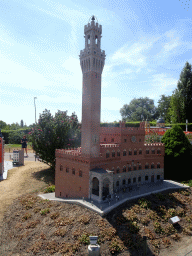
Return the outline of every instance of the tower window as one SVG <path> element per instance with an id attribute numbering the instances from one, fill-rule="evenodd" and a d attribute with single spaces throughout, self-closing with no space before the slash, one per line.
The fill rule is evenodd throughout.
<path id="1" fill-rule="evenodd" d="M 106 158 L 109 158 L 110 156 L 110 154 L 108 150 L 106 153 Z"/>
<path id="2" fill-rule="evenodd" d="M 155 149 L 152 149 L 151 152 L 153 154 L 155 154 Z"/>
<path id="3" fill-rule="evenodd" d="M 119 173 L 120 171 L 119 167 L 118 166 L 116 172 Z"/>
<path id="4" fill-rule="evenodd" d="M 128 179 L 128 184 L 131 184 L 131 178 Z"/>
<path id="5" fill-rule="evenodd" d="M 69 168 L 67 166 L 66 168 L 66 172 L 68 173 L 69 172 Z"/>
<path id="6" fill-rule="evenodd" d="M 151 165 L 151 169 L 154 169 L 155 167 L 153 162 Z"/>
<path id="7" fill-rule="evenodd" d="M 136 177 L 133 178 L 133 183 L 137 182 L 136 181 Z"/>
<path id="8" fill-rule="evenodd" d="M 63 171 L 63 166 L 64 165 L 60 164 L 60 171 Z"/>
<path id="9" fill-rule="evenodd" d="M 132 150 L 130 148 L 129 153 L 129 155 L 132 155 Z"/>
<path id="10" fill-rule="evenodd" d="M 134 153 L 134 155 L 137 155 L 137 150 L 135 148 Z"/>
<path id="11" fill-rule="evenodd" d="M 127 141 L 127 139 L 124 139 L 125 144 Z"/>
<path id="12" fill-rule="evenodd" d="M 72 168 L 72 174 L 75 175 L 75 170 L 76 169 Z"/>
<path id="13" fill-rule="evenodd" d="M 123 166 L 123 172 L 126 172 L 126 166 Z"/>
<path id="14" fill-rule="evenodd" d="M 160 163 L 157 163 L 157 168 L 160 168 Z"/>
<path id="15" fill-rule="evenodd" d="M 142 150 L 140 148 L 139 150 L 139 155 L 143 154 L 142 153 Z"/>
<path id="16" fill-rule="evenodd" d="M 114 142 L 114 138 L 113 139 L 112 137 L 111 142 Z"/>
<path id="17" fill-rule="evenodd" d="M 149 149 L 146 149 L 146 154 L 149 154 Z"/>
<path id="18" fill-rule="evenodd" d="M 118 149 L 117 154 L 117 156 L 120 156 L 120 151 Z"/>
<path id="19" fill-rule="evenodd" d="M 115 151 L 112 151 L 112 157 L 115 157 Z"/>
<path id="20" fill-rule="evenodd" d="M 123 156 L 126 156 L 126 150 L 123 150 Z"/>

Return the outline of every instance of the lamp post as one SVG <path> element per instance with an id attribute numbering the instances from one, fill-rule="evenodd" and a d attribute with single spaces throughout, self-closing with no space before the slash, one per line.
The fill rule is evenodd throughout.
<path id="1" fill-rule="evenodd" d="M 36 122 L 36 108 L 35 99 L 37 99 L 37 97 L 34 97 L 34 101 L 35 113 L 35 124 Z"/>

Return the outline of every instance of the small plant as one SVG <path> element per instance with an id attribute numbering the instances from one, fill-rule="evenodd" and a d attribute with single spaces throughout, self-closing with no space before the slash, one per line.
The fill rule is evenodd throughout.
<path id="1" fill-rule="evenodd" d="M 55 231 L 54 235 L 64 237 L 66 233 L 67 232 L 65 226 L 64 228 L 60 228 Z"/>
<path id="2" fill-rule="evenodd" d="M 31 214 L 29 213 L 25 213 L 25 214 L 22 218 L 23 221 L 28 220 L 30 217 L 31 219 Z"/>
<path id="3" fill-rule="evenodd" d="M 88 245 L 90 241 L 89 236 L 89 234 L 87 233 L 86 233 L 82 234 L 82 235 L 79 239 L 80 242 L 84 244 Z"/>
<path id="4" fill-rule="evenodd" d="M 163 242 L 167 248 L 171 243 L 171 241 L 167 238 L 163 238 Z"/>
<path id="5" fill-rule="evenodd" d="M 150 221 L 151 220 L 147 217 L 143 217 L 145 218 L 141 218 L 140 221 L 143 225 L 147 225 Z"/>
<path id="6" fill-rule="evenodd" d="M 151 207 L 151 202 L 144 198 L 139 199 L 138 201 L 140 205 L 140 207 L 147 209 Z"/>
<path id="7" fill-rule="evenodd" d="M 50 217 L 52 218 L 50 219 L 57 219 L 55 218 L 59 217 L 60 213 L 59 215 L 59 212 L 55 212 L 53 213 L 52 213 Z"/>
<path id="8" fill-rule="evenodd" d="M 160 246 L 160 241 L 157 239 L 151 241 L 152 245 L 156 248 L 159 248 Z"/>
<path id="9" fill-rule="evenodd" d="M 176 211 L 176 215 L 181 216 L 179 217 L 183 217 L 185 214 L 185 210 L 183 208 L 179 207 L 178 208 Z"/>
<path id="10" fill-rule="evenodd" d="M 145 230 L 145 233 L 148 238 L 152 240 L 154 240 L 156 238 L 156 234 L 152 232 L 152 231 L 147 228 L 143 229 Z"/>
<path id="11" fill-rule="evenodd" d="M 111 227 L 107 228 L 106 228 L 101 231 L 100 234 L 101 237 L 104 238 L 109 241 L 112 240 L 112 239 L 115 235 L 117 231 L 116 230 L 115 228 Z"/>
<path id="12" fill-rule="evenodd" d="M 141 210 L 139 205 L 137 204 L 136 204 L 130 209 L 132 210 L 136 213 L 140 213 Z"/>
<path id="13" fill-rule="evenodd" d="M 156 222 L 153 223 L 154 229 L 156 233 L 164 233 L 164 232 L 163 228 L 162 228 L 160 223 L 156 221 Z"/>
<path id="14" fill-rule="evenodd" d="M 156 212 L 151 211 L 151 212 L 146 216 L 152 220 L 159 220 L 160 219 Z"/>
<path id="15" fill-rule="evenodd" d="M 179 190 L 178 192 L 183 195 L 185 196 L 189 196 L 190 194 L 190 192 L 186 190 Z"/>
<path id="16" fill-rule="evenodd" d="M 50 213 L 50 209 L 48 208 L 41 210 L 40 213 L 42 215 L 47 215 L 45 214 Z"/>
<path id="17" fill-rule="evenodd" d="M 85 224 L 85 225 L 89 223 L 90 219 L 90 216 L 88 215 L 81 215 L 78 220 L 80 222 L 83 224 Z"/>
<path id="18" fill-rule="evenodd" d="M 140 228 L 137 224 L 137 222 L 129 222 L 128 221 L 127 226 L 129 230 L 132 234 L 137 234 L 139 232 Z"/>
<path id="19" fill-rule="evenodd" d="M 116 238 L 114 238 L 111 242 L 109 246 L 109 249 L 112 254 L 114 254 L 114 253 L 122 251 L 123 247 L 122 242 L 120 241 Z"/>
<path id="20" fill-rule="evenodd" d="M 41 222 L 38 220 L 34 221 L 33 221 L 27 224 L 25 228 L 28 228 L 26 229 L 30 228 L 34 228 Z"/>
<path id="21" fill-rule="evenodd" d="M 170 216 L 174 217 L 176 214 L 176 210 L 174 208 L 170 208 L 169 210 L 168 208 L 168 214 L 170 214 Z"/>
<path id="22" fill-rule="evenodd" d="M 40 212 L 41 208 L 35 208 L 33 211 L 36 213 Z"/>
<path id="23" fill-rule="evenodd" d="M 133 221 L 138 221 L 138 217 L 137 216 L 133 210 L 129 210 L 127 211 L 126 211 L 122 214 L 128 219 L 126 220 Z"/>
<path id="24" fill-rule="evenodd" d="M 44 193 L 50 193 L 55 192 L 55 185 L 51 185 L 47 187 L 44 191 Z"/>
<path id="25" fill-rule="evenodd" d="M 171 238 L 175 240 L 176 241 L 180 240 L 181 238 L 181 236 L 177 233 L 176 233 L 172 235 L 171 234 Z"/>
<path id="26" fill-rule="evenodd" d="M 176 231 L 173 225 L 169 223 L 168 223 L 165 228 L 165 233 L 168 234 L 174 233 Z"/>

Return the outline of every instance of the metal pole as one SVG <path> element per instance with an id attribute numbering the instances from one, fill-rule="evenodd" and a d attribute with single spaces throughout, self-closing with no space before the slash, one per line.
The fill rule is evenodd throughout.
<path id="1" fill-rule="evenodd" d="M 34 101 L 35 113 L 35 124 L 36 122 L 36 108 L 35 99 L 37 99 L 37 97 L 34 97 Z"/>

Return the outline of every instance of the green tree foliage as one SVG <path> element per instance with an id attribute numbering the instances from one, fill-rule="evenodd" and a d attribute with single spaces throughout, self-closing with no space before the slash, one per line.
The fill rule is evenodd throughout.
<path id="1" fill-rule="evenodd" d="M 181 121 L 184 122 L 187 118 L 189 122 L 192 122 L 191 112 L 192 108 L 192 73 L 191 66 L 187 61 L 180 75 L 180 78 L 178 82 L 177 87 L 181 94 L 184 100 L 184 116 L 182 117 L 185 119 Z"/>
<path id="2" fill-rule="evenodd" d="M 71 116 L 67 116 L 67 111 L 58 111 L 55 115 L 55 117 L 52 116 L 49 110 L 45 109 L 40 116 L 38 123 L 34 125 L 31 132 L 29 134 L 29 138 L 32 143 L 34 149 L 44 163 L 48 164 L 54 171 L 55 167 L 55 149 L 63 149 L 80 146 L 80 132 L 79 125 L 77 117 L 74 112 Z"/>
<path id="3" fill-rule="evenodd" d="M 172 123 L 180 123 L 185 122 L 184 113 L 184 100 L 182 96 L 180 91 L 177 89 L 175 89 L 171 97 L 170 104 L 170 106 L 168 110 L 168 117 Z"/>
<path id="4" fill-rule="evenodd" d="M 0 129 L 5 129 L 7 125 L 6 122 L 5 122 L 1 120 L 0 121 Z"/>
<path id="5" fill-rule="evenodd" d="M 171 97 L 172 96 L 169 96 L 161 95 L 159 101 L 158 99 L 157 115 L 162 117 L 163 119 L 164 117 L 165 122 L 168 123 L 171 121 L 170 118 L 169 112 L 168 111 L 170 107 Z"/>
<path id="6" fill-rule="evenodd" d="M 120 113 L 124 121 L 137 121 L 147 120 L 151 121 L 156 118 L 155 112 L 156 114 L 156 108 L 154 105 L 154 100 L 148 98 L 148 97 L 144 97 L 146 98 L 133 99 L 128 106 L 126 103 L 120 110 Z"/>
<path id="7" fill-rule="evenodd" d="M 166 131 L 161 141 L 161 142 L 165 144 L 165 152 L 164 171 L 165 175 L 164 176 L 165 179 L 170 179 L 179 181 L 191 179 L 192 178 L 192 174 L 189 172 L 189 168 L 192 154 L 192 146 L 182 130 L 179 126 L 175 125 L 172 128 Z"/>
<path id="8" fill-rule="evenodd" d="M 192 146 L 188 139 L 182 130 L 178 125 L 174 125 L 172 128 L 167 130 L 164 135 L 161 141 L 161 142 L 165 144 L 165 154 L 168 156 L 179 157 L 185 154 L 185 155 L 189 154 L 189 156 L 192 152 Z"/>

